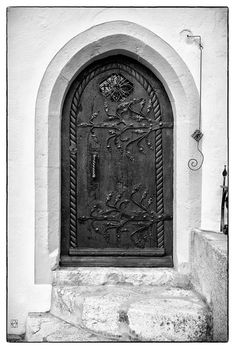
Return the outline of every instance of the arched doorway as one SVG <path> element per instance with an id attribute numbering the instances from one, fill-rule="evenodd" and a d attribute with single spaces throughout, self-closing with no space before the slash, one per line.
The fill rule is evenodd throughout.
<path id="1" fill-rule="evenodd" d="M 162 84 L 151 71 L 137 61 L 122 55 L 115 55 L 92 63 L 74 80 L 67 93 L 63 107 L 61 129 L 61 266 L 172 266 L 173 216 L 173 115 L 170 101 Z"/>
<path id="2" fill-rule="evenodd" d="M 139 24 L 122 21 L 111 21 L 93 27 L 84 32 L 77 35 L 68 42 L 57 53 L 48 66 L 41 82 L 36 101 L 35 118 L 36 127 L 35 138 L 35 274 L 35 282 L 39 284 L 51 284 L 51 270 L 58 268 L 61 254 L 61 131 L 62 110 L 66 94 L 76 75 L 83 71 L 88 64 L 102 57 L 106 57 L 112 53 L 122 53 L 141 62 L 153 72 L 162 82 L 171 102 L 174 118 L 174 216 L 173 225 L 174 229 L 173 244 L 174 266 L 178 269 L 187 269 L 190 253 L 190 232 L 193 227 L 199 226 L 200 218 L 201 186 L 201 171 L 195 172 L 189 171 L 187 164 L 195 150 L 195 142 L 190 136 L 198 125 L 198 116 L 199 96 L 193 77 L 185 63 L 176 50 L 160 37 Z"/>

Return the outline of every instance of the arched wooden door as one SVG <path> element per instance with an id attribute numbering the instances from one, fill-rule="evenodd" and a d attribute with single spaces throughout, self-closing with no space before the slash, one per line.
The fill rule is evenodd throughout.
<path id="1" fill-rule="evenodd" d="M 74 81 L 68 92 L 64 103 L 61 130 L 61 161 L 62 165 L 61 178 L 61 266 L 172 266 L 173 208 L 173 116 L 170 102 L 162 83 L 145 67 L 136 61 L 121 55 L 116 55 L 96 62 L 86 68 Z"/>

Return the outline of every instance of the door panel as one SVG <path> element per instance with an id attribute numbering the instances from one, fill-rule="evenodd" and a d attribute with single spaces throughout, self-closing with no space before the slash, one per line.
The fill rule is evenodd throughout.
<path id="1" fill-rule="evenodd" d="M 63 110 L 61 153 L 62 161 L 61 184 L 61 265 L 112 265 L 141 266 L 151 265 L 155 266 L 172 265 L 172 211 L 173 127 L 172 109 L 167 95 L 160 81 L 149 71 L 140 64 L 129 58 L 121 56 L 115 56 L 95 63 L 86 69 L 73 83 L 66 97 Z"/>

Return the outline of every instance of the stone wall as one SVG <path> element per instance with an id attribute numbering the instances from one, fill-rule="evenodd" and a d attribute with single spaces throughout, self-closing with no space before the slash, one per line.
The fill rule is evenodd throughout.
<path id="1" fill-rule="evenodd" d="M 198 230 L 194 230 L 192 233 L 192 250 L 191 263 L 192 281 L 193 285 L 198 292 L 205 297 L 212 310 L 213 320 L 213 337 L 214 341 L 227 341 L 228 337 L 227 308 L 227 271 L 228 267 L 227 254 L 227 236 L 222 234 Z"/>

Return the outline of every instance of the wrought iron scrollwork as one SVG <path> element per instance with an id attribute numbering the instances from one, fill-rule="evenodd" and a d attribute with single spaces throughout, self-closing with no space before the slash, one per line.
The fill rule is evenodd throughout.
<path id="1" fill-rule="evenodd" d="M 204 160 L 204 156 L 202 151 L 199 147 L 199 143 L 202 137 L 203 137 L 203 133 L 201 131 L 201 116 L 202 114 L 201 109 L 202 105 L 201 101 L 202 95 L 202 54 L 203 46 L 201 40 L 201 36 L 199 35 L 187 35 L 187 37 L 198 43 L 198 47 L 200 51 L 200 79 L 199 98 L 200 98 L 199 105 L 199 123 L 198 127 L 191 136 L 194 138 L 197 143 L 197 150 L 200 155 L 200 159 L 193 158 L 188 161 L 188 167 L 193 171 L 197 171 L 202 167 Z"/>
<path id="2" fill-rule="evenodd" d="M 118 105 L 115 113 L 111 114 L 109 111 L 107 104 L 105 104 L 105 112 L 108 117 L 104 121 L 95 123 L 93 119 L 98 118 L 99 112 L 92 114 L 88 122 L 79 122 L 77 126 L 79 128 L 89 128 L 91 133 L 94 134 L 96 129 L 105 129 L 109 131 L 109 136 L 106 142 L 106 147 L 110 152 L 112 148 L 112 143 L 126 155 L 132 162 L 134 158 L 129 148 L 133 145 L 136 144 L 139 151 L 143 153 L 146 146 L 150 149 L 155 149 L 148 136 L 154 132 L 163 128 L 173 128 L 173 123 L 160 121 L 151 119 L 149 116 L 151 109 L 151 100 L 149 100 L 146 111 L 144 114 L 143 109 L 146 103 L 145 99 L 141 98 L 139 99 L 135 99 Z M 133 107 L 137 105 L 141 106 L 137 112 Z"/>
<path id="3" fill-rule="evenodd" d="M 192 158 L 188 161 L 188 166 L 192 171 L 196 171 L 200 169 L 201 168 L 204 161 L 204 156 L 202 152 L 199 147 L 199 143 L 201 139 L 203 136 L 202 132 L 199 130 L 195 130 L 193 134 L 191 135 L 195 140 L 197 143 L 197 150 L 200 155 L 200 159 Z"/>
<path id="4" fill-rule="evenodd" d="M 220 187 L 223 189 L 222 194 L 221 211 L 221 218 L 220 231 L 224 233 L 224 234 L 228 234 L 228 225 L 229 224 L 225 223 L 225 208 L 228 209 L 228 187 L 226 184 L 227 173 L 226 166 L 224 166 L 224 169 L 222 173 L 223 177 L 223 185 Z"/>
<path id="5" fill-rule="evenodd" d="M 133 188 L 130 194 L 125 188 L 123 191 L 116 193 L 112 192 L 107 195 L 105 202 L 98 202 L 93 205 L 90 211 L 90 215 L 78 217 L 78 222 L 83 223 L 86 221 L 90 221 L 91 228 L 94 232 L 103 236 L 108 244 L 110 240 L 110 235 L 113 230 L 115 233 L 117 245 L 119 242 L 122 234 L 129 233 L 131 240 L 137 248 L 144 248 L 148 238 L 152 236 L 152 232 L 151 229 L 153 225 L 163 221 L 172 219 L 171 215 L 157 213 L 153 208 L 153 198 L 149 195 L 148 190 L 142 190 L 140 183 Z M 131 223 L 131 228 L 127 225 Z"/>

